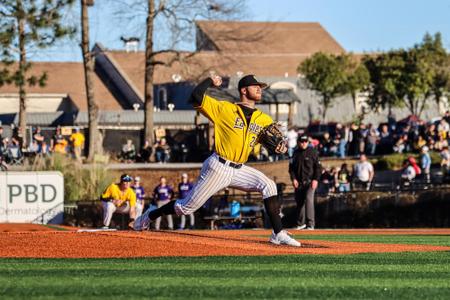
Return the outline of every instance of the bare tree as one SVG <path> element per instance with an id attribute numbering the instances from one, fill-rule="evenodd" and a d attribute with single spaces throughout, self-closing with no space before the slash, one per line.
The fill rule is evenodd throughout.
<path id="1" fill-rule="evenodd" d="M 43 1 L 21 0 L 2 0 L 0 7 L 0 56 L 4 64 L 2 70 L 0 70 L 0 86 L 3 84 L 13 84 L 18 88 L 19 94 L 19 126 L 20 130 L 23 135 L 23 144 L 27 145 L 26 126 L 26 119 L 27 101 L 26 91 L 27 87 L 36 85 L 45 86 L 47 79 L 47 75 L 45 72 L 37 76 L 29 74 L 32 65 L 27 59 L 27 55 L 31 49 L 41 49 L 52 46 L 59 40 L 76 32 L 73 27 L 63 25 L 61 11 L 72 4 L 75 0 L 51 0 Z M 17 59 L 18 63 L 14 64 Z"/>
<path id="2" fill-rule="evenodd" d="M 146 43 L 145 56 L 145 74 L 144 109 L 145 113 L 144 134 L 144 140 L 148 140 L 152 145 L 153 141 L 153 117 L 154 105 L 153 88 L 155 67 L 159 65 L 164 66 L 169 66 L 176 62 L 188 59 L 195 55 L 195 52 L 188 53 L 178 50 L 184 44 L 194 36 L 195 28 L 194 24 L 197 19 L 230 19 L 235 18 L 244 13 L 245 1 L 233 0 L 228 1 L 220 0 L 152 0 L 148 0 L 144 7 L 142 1 L 134 1 L 130 4 L 125 1 L 115 1 L 120 4 L 121 15 L 126 16 L 128 10 L 134 17 L 137 11 L 145 10 L 146 20 L 146 28 L 145 39 Z M 155 50 L 155 41 L 162 45 L 159 50 Z M 163 33 L 163 35 L 157 35 Z"/>
<path id="3" fill-rule="evenodd" d="M 88 161 L 93 161 L 94 153 L 102 153 L 102 143 L 101 136 L 98 130 L 98 120 L 99 108 L 96 100 L 94 96 L 94 88 L 93 84 L 94 70 L 94 55 L 90 49 L 89 32 L 89 23 L 88 6 L 95 5 L 93 0 L 81 0 L 81 32 L 82 38 L 81 45 L 83 60 L 85 79 L 85 84 L 88 107 L 89 140 L 88 141 L 89 148 Z"/>

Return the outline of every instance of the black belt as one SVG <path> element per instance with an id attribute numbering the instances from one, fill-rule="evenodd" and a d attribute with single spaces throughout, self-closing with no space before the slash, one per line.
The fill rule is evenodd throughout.
<path id="1" fill-rule="evenodd" d="M 230 161 L 225 160 L 225 159 L 219 156 L 218 158 L 220 163 L 226 164 L 228 162 L 228 165 L 233 168 L 238 169 L 240 169 L 242 166 L 242 164 L 237 164 Z"/>

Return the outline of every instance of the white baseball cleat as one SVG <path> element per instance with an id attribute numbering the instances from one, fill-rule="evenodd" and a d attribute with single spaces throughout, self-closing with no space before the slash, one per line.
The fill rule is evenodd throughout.
<path id="1" fill-rule="evenodd" d="M 301 245 L 302 244 L 291 237 L 289 235 L 285 230 L 283 230 L 276 234 L 273 231 L 269 241 L 269 242 L 274 244 L 277 245 L 287 245 L 296 247 L 300 247 Z"/>
<path id="2" fill-rule="evenodd" d="M 149 228 L 151 221 L 149 218 L 150 209 L 147 209 L 147 211 L 136 219 L 134 223 L 133 228 L 135 231 L 139 231 L 146 230 Z"/>

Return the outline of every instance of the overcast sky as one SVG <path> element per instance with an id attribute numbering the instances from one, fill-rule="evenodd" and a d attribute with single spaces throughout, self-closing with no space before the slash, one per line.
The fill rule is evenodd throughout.
<path id="1" fill-rule="evenodd" d="M 433 33 L 440 31 L 443 36 L 445 48 L 450 49 L 450 1 L 442 0 L 328 0 L 247 0 L 247 21 L 319 22 L 347 51 L 359 53 L 393 49 L 402 47 L 406 48 L 420 42 L 426 32 Z M 109 0 L 96 0 L 94 7 L 90 9 L 91 25 L 91 43 L 100 42 L 106 47 L 112 49 L 122 49 L 123 45 L 119 38 L 123 35 L 128 36 L 134 35 L 143 37 L 145 28 L 136 25 L 144 21 L 143 15 L 138 16 L 132 22 L 126 22 L 113 12 L 114 8 Z M 63 43 L 48 50 L 36 52 L 32 56 L 32 60 L 75 61 L 81 61 L 80 49 L 77 45 L 77 41 Z M 66 17 L 71 20 L 78 20 L 75 12 Z M 193 42 L 183 46 L 188 50 L 194 50 Z"/>

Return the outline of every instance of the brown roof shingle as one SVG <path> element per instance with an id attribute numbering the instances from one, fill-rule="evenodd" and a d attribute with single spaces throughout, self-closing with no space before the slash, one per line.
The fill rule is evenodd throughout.
<path id="1" fill-rule="evenodd" d="M 30 74 L 38 75 L 45 71 L 48 75 L 47 85 L 44 87 L 35 86 L 26 88 L 28 93 L 55 94 L 68 94 L 80 111 L 87 111 L 87 103 L 85 89 L 83 64 L 75 62 L 33 62 L 33 66 L 30 70 Z M 100 110 L 122 110 L 122 107 L 96 74 L 94 77 L 94 91 Z M 13 85 L 5 85 L 0 88 L 0 93 L 18 93 L 18 89 Z"/>
<path id="2" fill-rule="evenodd" d="M 154 77 L 154 84 L 173 82 L 172 75 L 177 74 L 181 75 L 182 81 L 189 80 L 196 80 L 207 75 L 211 71 L 224 76 L 236 76 L 236 72 L 250 73 L 265 77 L 274 76 L 285 76 L 286 72 L 289 76 L 296 76 L 298 65 L 310 55 L 305 54 L 229 54 L 209 51 L 202 51 L 195 54 L 182 62 L 176 62 L 171 67 L 157 65 L 155 70 Z M 139 91 L 143 94 L 144 88 L 145 57 L 143 52 L 131 53 L 127 53 L 123 51 L 112 51 L 106 53 L 118 66 L 121 71 L 125 73 Z M 168 60 L 168 54 L 164 54 L 160 59 L 164 60 Z"/>
<path id="3" fill-rule="evenodd" d="M 196 21 L 197 28 L 209 38 L 219 51 L 246 53 L 274 53 L 278 54 L 295 53 L 311 54 L 319 51 L 331 53 L 341 53 L 346 51 L 339 44 L 319 23 L 313 22 L 246 22 L 224 21 Z"/>

